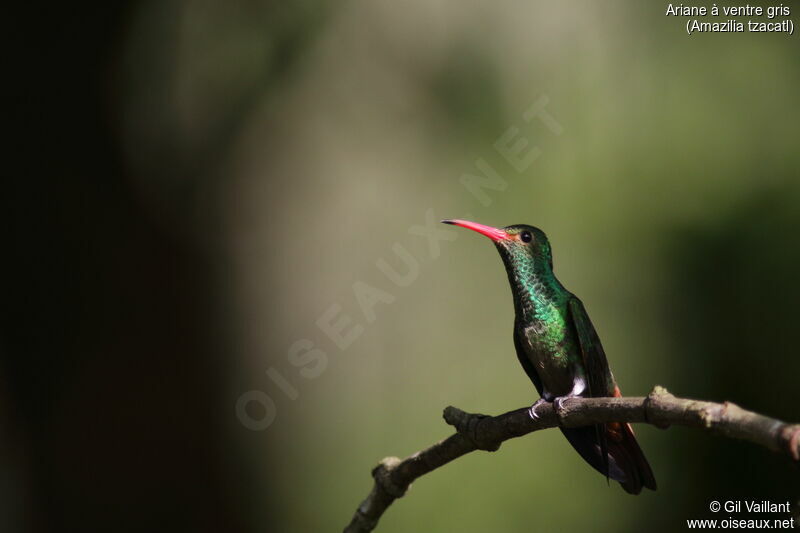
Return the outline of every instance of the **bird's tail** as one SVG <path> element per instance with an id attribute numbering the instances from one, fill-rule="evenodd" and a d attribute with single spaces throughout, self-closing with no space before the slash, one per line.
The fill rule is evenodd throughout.
<path id="1" fill-rule="evenodd" d="M 599 429 L 605 433 L 608 453 L 607 469 L 602 457 L 601 446 L 598 429 L 593 426 L 576 428 L 561 428 L 562 432 L 576 450 L 591 466 L 604 475 L 620 483 L 625 491 L 631 494 L 639 494 L 643 487 L 656 491 L 656 482 L 650 466 L 637 442 L 630 424 L 616 423 L 609 423 Z"/>

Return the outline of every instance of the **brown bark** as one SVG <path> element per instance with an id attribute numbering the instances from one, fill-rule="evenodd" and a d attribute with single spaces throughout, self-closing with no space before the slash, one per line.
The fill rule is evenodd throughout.
<path id="1" fill-rule="evenodd" d="M 467 413 L 454 407 L 447 407 L 443 414 L 445 421 L 456 428 L 457 432 L 443 440 L 402 460 L 395 457 L 386 457 L 373 470 L 374 485 L 370 493 L 357 509 L 349 525 L 344 529 L 345 533 L 360 533 L 373 531 L 382 515 L 393 501 L 403 495 L 414 480 L 465 454 L 477 450 L 496 451 L 503 441 L 540 430 L 559 426 L 577 427 L 606 422 L 649 423 L 661 428 L 678 425 L 698 428 L 732 438 L 747 440 L 775 452 L 786 454 L 795 461 L 800 461 L 800 424 L 790 424 L 743 409 L 729 402 L 717 403 L 678 398 L 657 385 L 647 397 L 597 398 L 573 398 L 564 400 L 559 410 L 551 403 L 542 404 L 537 410 L 538 418 L 532 420 L 526 407 L 495 416 Z"/>

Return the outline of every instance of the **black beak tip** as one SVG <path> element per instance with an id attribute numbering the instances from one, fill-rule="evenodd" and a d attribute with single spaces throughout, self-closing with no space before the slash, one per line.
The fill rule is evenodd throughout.
<path id="1" fill-rule="evenodd" d="M 440 222 L 445 224 L 454 225 L 454 222 L 451 220 L 450 220 L 444 219 L 446 220 L 441 220 Z"/>

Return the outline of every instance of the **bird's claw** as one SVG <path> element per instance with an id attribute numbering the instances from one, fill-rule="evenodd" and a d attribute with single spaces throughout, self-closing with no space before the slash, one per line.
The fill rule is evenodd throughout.
<path id="1" fill-rule="evenodd" d="M 553 400 L 554 408 L 557 412 L 561 411 L 563 408 L 563 402 L 570 397 L 566 396 L 560 396 L 562 397 L 558 397 Z"/>
<path id="2" fill-rule="evenodd" d="M 529 415 L 533 420 L 537 420 L 541 417 L 536 413 L 536 409 L 542 405 L 544 403 L 546 403 L 546 399 L 541 398 L 535 402 L 528 410 Z"/>

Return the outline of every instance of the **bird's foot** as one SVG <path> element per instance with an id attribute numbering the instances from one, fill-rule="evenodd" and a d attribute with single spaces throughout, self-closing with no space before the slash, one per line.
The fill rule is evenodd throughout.
<path id="1" fill-rule="evenodd" d="M 548 402 L 544 398 L 540 398 L 529 408 L 528 412 L 530 417 L 534 420 L 538 420 L 540 417 L 536 411 L 541 405 Z"/>
<path id="2" fill-rule="evenodd" d="M 572 398 L 572 396 L 559 396 L 561 397 L 557 397 L 553 400 L 554 408 L 557 414 L 563 409 L 563 402 L 568 399 Z"/>

